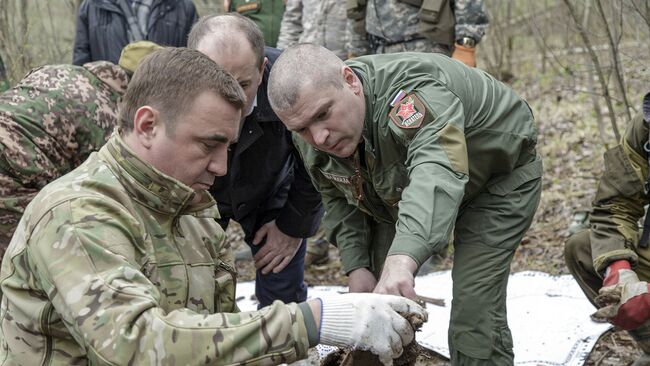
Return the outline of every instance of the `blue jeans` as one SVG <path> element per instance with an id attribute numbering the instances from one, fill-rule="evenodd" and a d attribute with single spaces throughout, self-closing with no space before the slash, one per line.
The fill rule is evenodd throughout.
<path id="1" fill-rule="evenodd" d="M 270 305 L 275 300 L 279 300 L 285 303 L 306 301 L 307 295 L 307 287 L 304 281 L 304 263 L 306 252 L 306 240 L 303 239 L 296 254 L 286 267 L 278 273 L 271 272 L 267 274 L 263 274 L 260 269 L 256 270 L 255 294 L 259 302 L 259 308 Z M 247 242 L 252 252 L 253 256 L 263 247 L 264 243 L 260 245 L 253 245 Z"/>

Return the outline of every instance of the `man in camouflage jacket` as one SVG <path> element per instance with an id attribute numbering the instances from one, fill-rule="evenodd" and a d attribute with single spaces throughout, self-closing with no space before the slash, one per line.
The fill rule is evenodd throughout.
<path id="1" fill-rule="evenodd" d="M 644 206 L 650 204 L 648 162 L 649 150 L 650 96 L 649 92 L 643 99 L 643 112 L 638 114 L 627 126 L 625 134 L 619 145 L 607 151 L 604 157 L 605 171 L 600 181 L 590 217 L 590 229 L 578 232 L 569 238 L 565 247 L 565 259 L 569 269 L 591 302 L 602 308 L 595 314 L 624 329 L 628 329 L 643 351 L 643 355 L 634 365 L 650 365 L 650 295 L 647 283 L 650 279 L 650 250 L 647 236 L 640 236 L 638 221 L 645 215 Z M 644 228 L 644 234 L 648 236 L 650 228 Z"/>
<path id="2" fill-rule="evenodd" d="M 388 361 L 400 354 L 403 346 L 414 339 L 412 327 L 399 313 L 426 318 L 426 312 L 415 303 L 391 296 L 360 297 L 349 294 L 285 305 L 279 301 L 259 311 L 239 313 L 235 304 L 235 276 L 230 248 L 224 246 L 224 232 L 214 220 L 220 215 L 208 190 L 214 177 L 226 173 L 228 147 L 236 138 L 245 97 L 236 80 L 200 52 L 181 48 L 165 48 L 146 58 L 137 69 L 124 96 L 120 128 L 99 152 L 92 154 L 81 166 L 44 188 L 28 206 L 8 249 L 0 271 L 0 285 L 3 295 L 0 310 L 0 364 L 23 365 L 273 365 L 307 357 L 307 348 L 318 343 L 366 348 Z M 379 332 L 371 326 L 379 322 L 383 331 Z"/>
<path id="3" fill-rule="evenodd" d="M 483 9 L 483 0 L 388 0 L 384 1 L 370 0 L 350 0 L 348 4 L 347 14 L 349 19 L 347 30 L 348 38 L 348 49 L 351 55 L 356 55 L 401 52 L 406 51 L 435 52 L 450 55 L 471 66 L 475 66 L 474 48 L 481 40 L 488 25 L 488 18 Z"/>

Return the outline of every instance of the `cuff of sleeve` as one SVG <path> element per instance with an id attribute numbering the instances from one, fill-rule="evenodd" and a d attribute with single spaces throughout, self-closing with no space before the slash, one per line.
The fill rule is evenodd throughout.
<path id="1" fill-rule="evenodd" d="M 361 268 L 371 268 L 370 257 L 367 248 L 359 246 L 354 246 L 350 247 L 344 248 L 339 247 L 339 254 L 343 271 L 347 274 L 356 269 Z"/>
<path id="2" fill-rule="evenodd" d="M 347 347 L 354 345 L 355 341 L 352 337 L 351 327 L 355 324 L 356 313 L 350 302 L 341 297 L 333 297 L 322 302 L 321 325 L 321 343 L 339 347 Z"/>
<path id="3" fill-rule="evenodd" d="M 431 255 L 434 251 L 420 237 L 412 235 L 398 233 L 393 240 L 393 244 L 387 254 L 388 256 L 393 255 L 407 255 L 417 262 L 418 267 L 422 265 Z"/>
<path id="4" fill-rule="evenodd" d="M 620 249 L 612 251 L 600 255 L 595 258 L 593 262 L 596 272 L 602 277 L 608 266 L 612 263 L 619 260 L 627 260 L 631 264 L 632 268 L 636 267 L 638 260 L 638 255 L 633 251 L 629 249 Z"/>
<path id="5" fill-rule="evenodd" d="M 319 335 L 318 328 L 315 321 L 311 308 L 306 302 L 302 302 L 304 303 L 297 304 L 302 313 L 308 335 L 308 339 L 309 347 L 315 347 L 319 342 Z"/>

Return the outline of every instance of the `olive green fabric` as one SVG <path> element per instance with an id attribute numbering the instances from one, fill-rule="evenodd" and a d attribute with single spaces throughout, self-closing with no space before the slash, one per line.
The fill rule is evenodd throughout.
<path id="1" fill-rule="evenodd" d="M 644 214 L 644 206 L 650 202 L 650 198 L 644 190 L 644 184 L 648 176 L 648 162 L 645 157 L 643 146 L 648 140 L 648 128 L 640 112 L 627 126 L 626 131 L 619 145 L 607 151 L 604 157 L 605 171 L 600 181 L 590 217 L 591 227 L 591 250 L 596 271 L 601 274 L 611 262 L 620 259 L 625 259 L 631 262 L 634 267 L 638 263 L 637 247 L 640 236 L 638 230 L 638 221 Z M 645 97 L 650 98 L 650 93 Z"/>
<path id="2" fill-rule="evenodd" d="M 454 299 L 449 339 L 455 365 L 479 364 L 494 365 L 512 365 L 511 337 L 506 322 L 505 297 L 510 261 L 536 210 L 541 189 L 542 162 L 535 150 L 537 133 L 532 114 L 527 104 L 510 89 L 481 70 L 471 69 L 456 61 L 438 54 L 404 53 L 360 57 L 346 62 L 362 80 L 366 111 L 361 147 L 349 158 L 339 158 L 314 149 L 294 134 L 294 139 L 309 173 L 322 195 L 326 211 L 324 222 L 330 241 L 339 247 L 343 269 L 348 273 L 356 268 L 370 268 L 377 277 L 387 255 L 400 254 L 408 255 L 420 265 L 434 253 L 445 249 L 454 237 Z M 390 105 L 396 95 L 405 95 L 400 101 Z"/>
<path id="3" fill-rule="evenodd" d="M 266 45 L 270 47 L 276 47 L 277 43 L 285 7 L 283 0 L 232 0 L 230 4 L 229 11 L 238 13 L 254 21 L 262 31 Z"/>

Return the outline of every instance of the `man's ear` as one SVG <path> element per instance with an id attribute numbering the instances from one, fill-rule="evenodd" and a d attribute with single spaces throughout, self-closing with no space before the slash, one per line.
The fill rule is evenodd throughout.
<path id="1" fill-rule="evenodd" d="M 268 58 L 266 57 L 265 56 L 262 64 L 259 70 L 258 70 L 261 76 L 259 81 L 258 86 L 261 85 L 261 84 L 263 80 L 263 73 L 267 64 L 268 64 Z"/>
<path id="2" fill-rule="evenodd" d="M 160 112 L 151 106 L 141 106 L 135 113 L 132 132 L 144 148 L 150 148 L 156 135 L 160 133 L 164 133 L 164 128 L 163 123 L 160 119 Z"/>
<path id="3" fill-rule="evenodd" d="M 358 94 L 363 91 L 360 80 L 351 68 L 344 64 L 341 68 L 341 74 L 343 78 L 344 85 L 350 88 L 354 93 L 354 94 Z"/>

